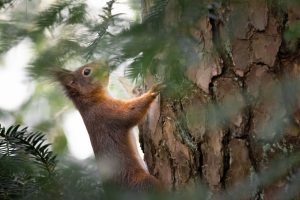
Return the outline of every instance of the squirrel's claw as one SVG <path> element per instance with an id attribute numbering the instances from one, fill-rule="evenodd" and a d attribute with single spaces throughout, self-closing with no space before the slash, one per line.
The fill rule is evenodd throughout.
<path id="1" fill-rule="evenodd" d="M 156 96 L 165 88 L 166 88 L 166 85 L 162 83 L 158 83 L 156 84 L 151 87 L 149 92 L 153 95 Z"/>

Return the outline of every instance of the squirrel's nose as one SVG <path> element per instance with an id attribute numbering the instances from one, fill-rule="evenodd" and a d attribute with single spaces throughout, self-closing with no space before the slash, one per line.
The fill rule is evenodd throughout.
<path id="1" fill-rule="evenodd" d="M 69 70 L 64 69 L 59 67 L 58 67 L 51 69 L 51 71 L 50 72 L 52 77 L 63 84 L 67 82 L 71 77 L 72 79 L 72 72 Z"/>

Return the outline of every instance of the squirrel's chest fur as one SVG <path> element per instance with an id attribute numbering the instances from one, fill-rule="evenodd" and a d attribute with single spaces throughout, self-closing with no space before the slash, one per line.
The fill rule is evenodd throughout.
<path id="1" fill-rule="evenodd" d="M 138 152 L 136 142 L 131 128 L 113 119 L 113 113 L 117 108 L 120 116 L 122 116 L 122 108 L 118 107 L 118 105 L 109 105 L 104 103 L 92 108 L 83 110 L 81 113 L 89 134 L 91 143 L 96 157 L 98 159 L 98 163 L 102 177 L 112 180 L 122 185 L 135 184 L 139 183 L 138 180 L 146 178 L 149 174 L 145 164 Z M 110 116 L 106 114 L 110 112 Z"/>
<path id="2" fill-rule="evenodd" d="M 140 122 L 140 121 L 146 114 L 152 102 L 158 94 L 159 89 L 159 85 L 154 86 L 146 93 L 138 97 L 125 101 L 114 99 L 108 95 L 103 84 L 108 77 L 106 73 L 102 73 L 102 70 L 106 65 L 102 63 L 93 63 L 82 66 L 74 72 L 67 70 L 61 69 L 54 72 L 55 77 L 63 86 L 67 96 L 71 99 L 76 107 L 79 111 L 85 123 L 96 158 L 99 163 L 99 167 L 102 177 L 133 190 L 147 190 L 151 188 L 158 188 L 160 184 L 157 179 L 150 175 L 144 166 L 137 150 L 136 144 L 133 140 L 131 129 Z M 98 74 L 102 78 L 100 82 L 94 79 Z"/>

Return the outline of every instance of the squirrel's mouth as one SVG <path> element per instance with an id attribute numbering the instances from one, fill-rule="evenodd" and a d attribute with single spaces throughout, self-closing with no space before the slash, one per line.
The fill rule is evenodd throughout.
<path id="1" fill-rule="evenodd" d="M 74 83 L 74 77 L 71 71 L 69 70 L 64 69 L 62 68 L 58 68 L 58 67 L 51 70 L 51 73 L 54 79 L 61 83 L 63 86 L 68 87 L 68 86 L 71 87 Z"/>

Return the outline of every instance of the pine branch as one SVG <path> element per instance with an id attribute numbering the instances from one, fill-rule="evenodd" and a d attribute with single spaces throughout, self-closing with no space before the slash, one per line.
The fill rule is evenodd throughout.
<path id="1" fill-rule="evenodd" d="M 53 153 L 49 148 L 50 144 L 45 144 L 45 137 L 42 133 L 38 132 L 28 132 L 26 127 L 19 131 L 20 125 L 10 126 L 5 132 L 5 128 L 0 126 L 0 136 L 4 138 L 0 140 L 2 152 L 1 150 L 2 155 L 1 158 L 6 157 L 15 157 L 21 149 L 25 151 L 33 160 L 36 163 L 43 168 L 50 174 L 54 172 L 56 164 L 56 157 Z M 4 153 L 4 148 L 6 149 L 6 153 Z"/>
<path id="2" fill-rule="evenodd" d="M 36 23 L 39 29 L 44 30 L 42 29 L 48 28 L 56 23 L 60 23 L 62 21 L 61 12 L 64 9 L 68 7 L 71 3 L 71 1 L 61 0 L 63 1 L 58 1 L 50 6 L 50 8 L 49 8 L 44 11 L 40 12 L 36 19 Z"/>
<path id="3" fill-rule="evenodd" d="M 84 3 L 78 3 L 80 4 L 75 4 L 73 7 L 69 8 L 69 16 L 67 20 L 66 19 L 66 24 L 72 24 L 83 23 L 85 21 L 86 13 L 86 9 L 87 5 Z"/>
<path id="4" fill-rule="evenodd" d="M 35 78 L 44 76 L 45 77 L 49 77 L 49 70 L 50 70 L 54 67 L 59 67 L 63 66 L 66 61 L 76 56 L 81 54 L 82 50 L 82 48 L 77 42 L 70 40 L 65 39 L 61 39 L 61 40 L 57 42 L 57 44 L 51 47 L 46 49 L 40 53 L 38 57 L 33 61 L 31 62 L 31 66 L 28 70 L 30 75 Z"/>
<path id="5" fill-rule="evenodd" d="M 106 34 L 111 36 L 111 33 L 108 32 L 108 29 L 111 24 L 113 24 L 115 17 L 119 16 L 117 15 L 113 15 L 112 12 L 113 6 L 116 0 L 112 0 L 108 2 L 107 2 L 105 7 L 103 9 L 104 15 L 100 15 L 98 16 L 102 19 L 102 23 L 99 24 L 92 29 L 90 30 L 93 32 L 97 32 L 97 38 L 91 42 L 86 51 L 87 51 L 85 58 L 87 61 L 92 57 L 100 42 Z"/>
<path id="6" fill-rule="evenodd" d="M 0 3 L 0 11 L 2 8 L 6 8 L 8 6 L 6 5 L 11 6 L 16 2 L 16 1 L 17 0 L 1 0 Z"/>
<path id="7" fill-rule="evenodd" d="M 144 79 L 147 72 L 147 68 L 142 66 L 144 65 L 143 64 L 136 61 L 137 60 L 140 58 L 136 58 L 134 62 L 135 63 L 133 63 L 129 66 L 126 68 L 125 72 L 125 76 L 134 81 L 137 81 L 139 78 Z"/>
<path id="8" fill-rule="evenodd" d="M 15 23 L 6 22 L 4 21 L 0 21 L 0 54 L 1 54 L 7 51 L 14 46 L 18 44 L 21 40 L 25 38 L 28 33 L 28 31 L 26 28 L 22 27 Z"/>

